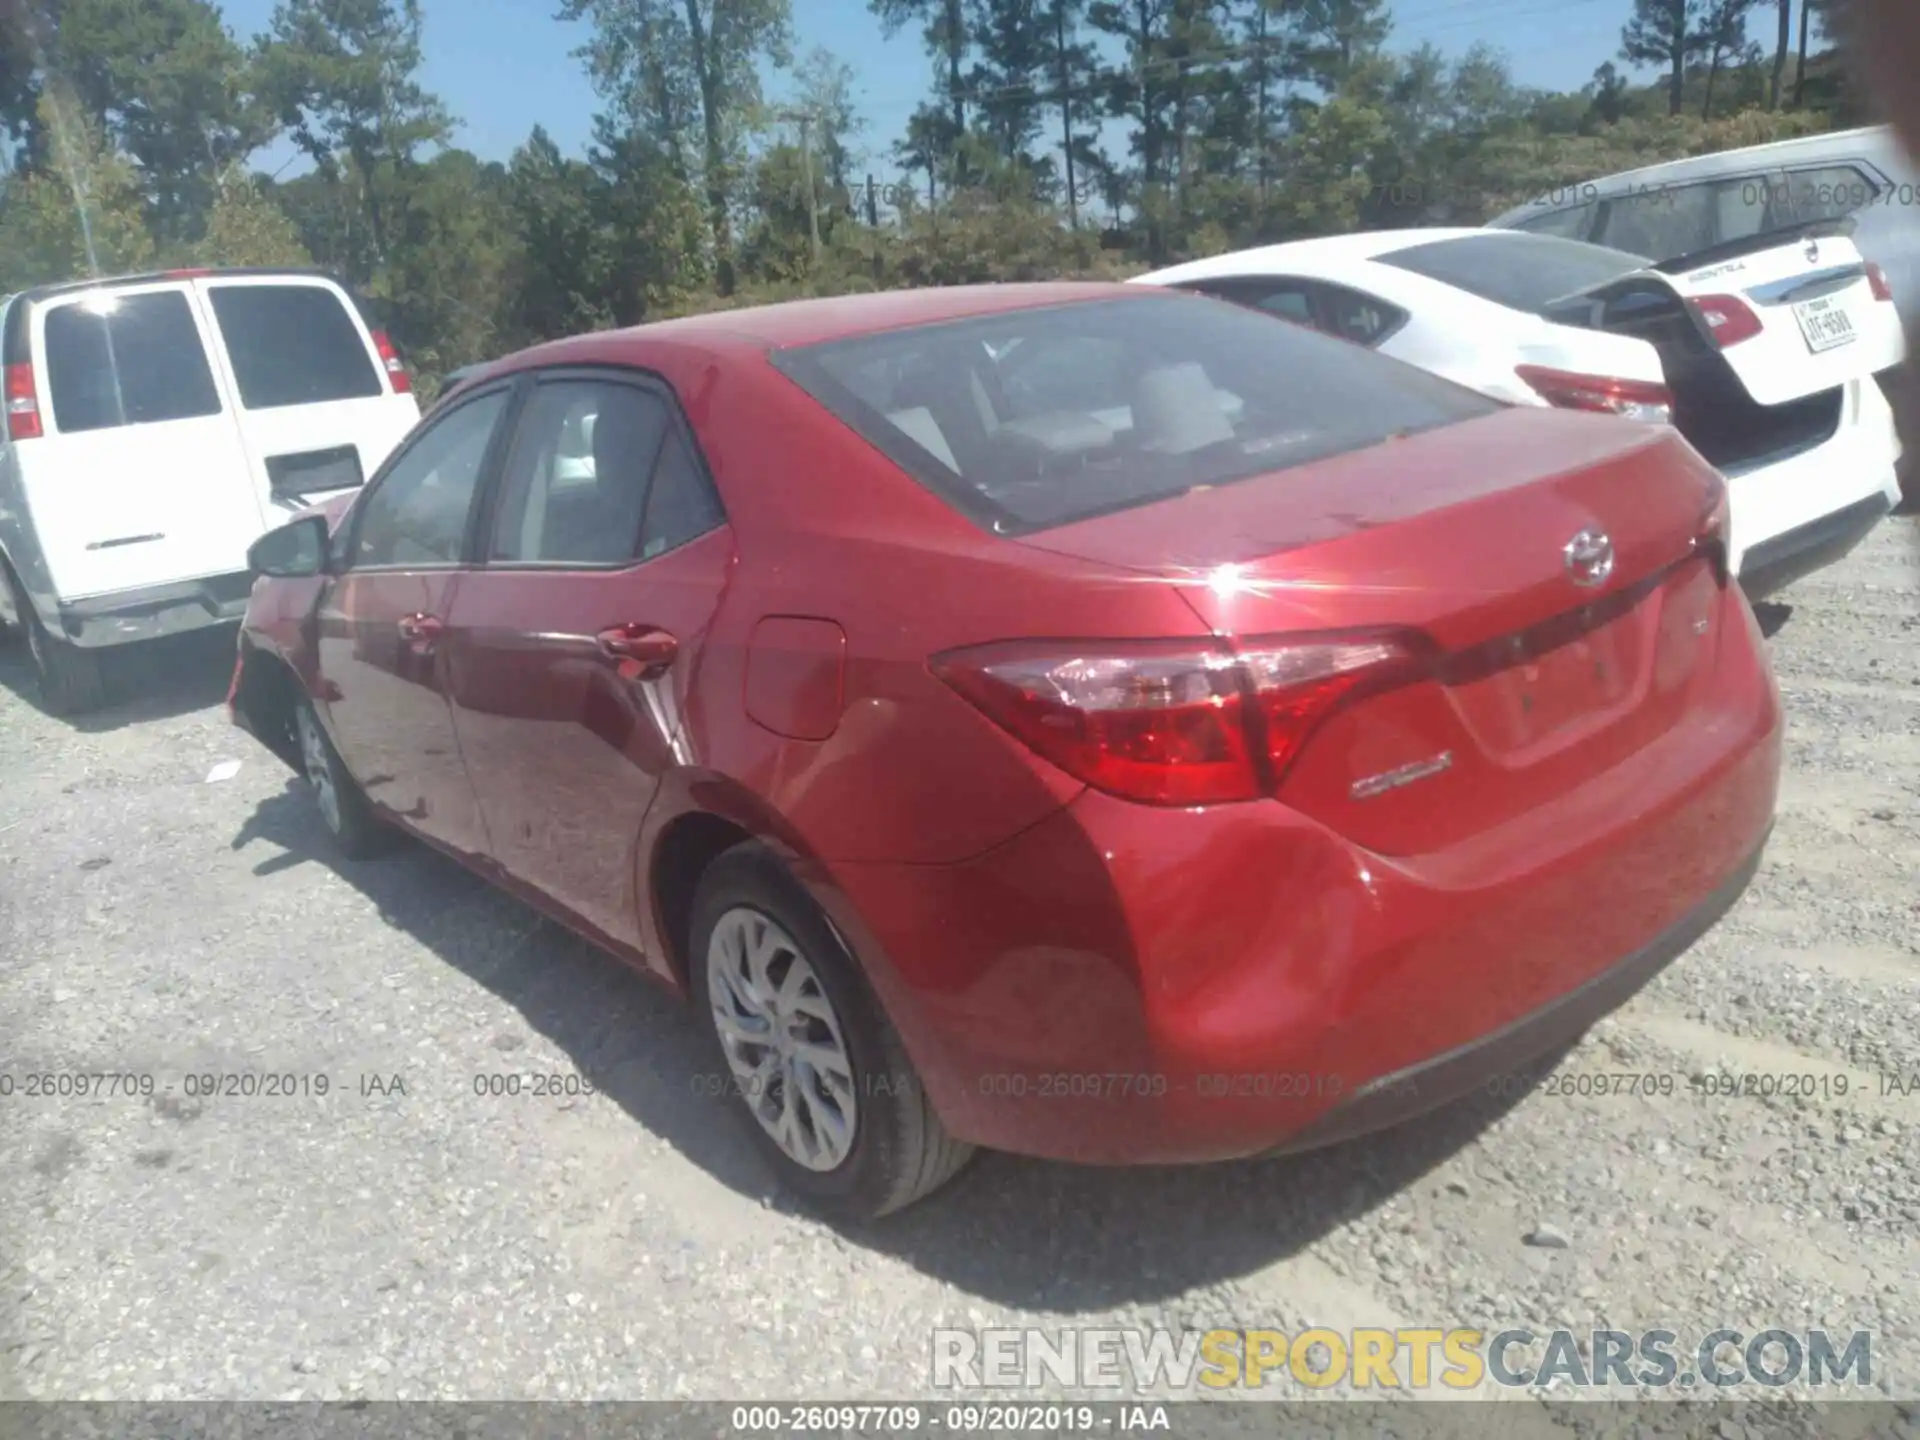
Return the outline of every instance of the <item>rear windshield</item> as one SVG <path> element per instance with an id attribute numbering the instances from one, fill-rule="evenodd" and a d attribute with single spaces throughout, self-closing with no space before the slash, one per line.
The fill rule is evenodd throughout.
<path id="1" fill-rule="evenodd" d="M 122 294 L 107 290 L 77 301 L 57 305 L 47 310 L 43 335 L 53 421 L 59 432 L 71 433 L 216 415 L 222 406 L 186 295 L 178 291 Z"/>
<path id="2" fill-rule="evenodd" d="M 363 338 L 335 291 L 315 285 L 215 285 L 210 288 L 212 304 L 235 374 L 243 406 L 252 410 L 380 396 L 385 390 Z"/>
<path id="3" fill-rule="evenodd" d="M 1620 250 L 1557 237 L 1510 231 L 1497 231 L 1424 243 L 1375 257 L 1379 261 L 1439 281 L 1478 297 L 1528 313 L 1536 313 L 1552 301 L 1607 282 L 1648 264 L 1646 258 Z"/>
<path id="4" fill-rule="evenodd" d="M 1491 413 L 1498 404 L 1403 363 L 1245 307 L 1170 293 L 1037 308 L 777 352 L 773 362 L 852 428 L 962 512 L 1000 533 L 1023 533 L 1174 497 L 1197 487 L 1222 485 Z"/>

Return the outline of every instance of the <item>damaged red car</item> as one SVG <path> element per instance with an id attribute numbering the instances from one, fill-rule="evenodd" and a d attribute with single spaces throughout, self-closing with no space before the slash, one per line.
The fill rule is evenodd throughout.
<path id="1" fill-rule="evenodd" d="M 787 1185 L 840 1214 L 873 1218 L 935 1191 L 981 1146 L 1088 1163 L 1201 1162 L 1323 1145 L 1407 1119 L 1570 1042 L 1698 938 L 1747 886 L 1773 821 L 1781 759 L 1780 700 L 1750 608 L 1726 574 L 1726 500 L 1720 476 L 1672 429 L 1599 415 L 1507 406 L 1355 345 L 1212 299 L 1113 284 L 952 288 L 800 302 L 577 337 L 504 358 L 456 389 L 354 497 L 262 538 L 231 700 L 235 718 L 307 780 L 339 850 L 368 857 L 402 831 L 438 847 L 691 999 L 727 1095 Z"/>

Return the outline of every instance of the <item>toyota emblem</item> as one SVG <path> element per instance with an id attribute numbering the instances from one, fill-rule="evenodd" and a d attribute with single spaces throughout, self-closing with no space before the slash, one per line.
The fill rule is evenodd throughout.
<path id="1" fill-rule="evenodd" d="M 1804 254 L 1808 263 L 1817 263 L 1820 256 L 1820 248 L 1817 238 L 1809 237 L 1806 242 Z"/>
<path id="2" fill-rule="evenodd" d="M 1590 588 L 1603 584 L 1612 573 L 1615 557 L 1613 542 L 1603 530 L 1585 529 L 1573 536 L 1563 549 L 1563 558 L 1568 574 L 1576 585 Z"/>

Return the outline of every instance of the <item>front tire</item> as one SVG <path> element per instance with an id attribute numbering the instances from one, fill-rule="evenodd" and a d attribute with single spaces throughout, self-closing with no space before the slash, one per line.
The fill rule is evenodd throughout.
<path id="1" fill-rule="evenodd" d="M 324 730 L 309 698 L 301 695 L 295 706 L 295 727 L 305 777 L 312 790 L 324 824 L 341 854 L 349 860 L 372 859 L 392 848 L 393 832 L 376 818 L 362 790 L 351 776 Z"/>
<path id="2" fill-rule="evenodd" d="M 690 928 L 690 988 L 718 1055 L 723 1085 L 743 1110 L 751 1132 L 784 1186 L 840 1219 L 862 1224 L 921 1200 L 956 1176 L 975 1151 L 946 1133 L 894 1029 L 851 956 L 810 896 L 764 846 L 748 843 L 723 853 L 704 873 L 695 896 Z"/>

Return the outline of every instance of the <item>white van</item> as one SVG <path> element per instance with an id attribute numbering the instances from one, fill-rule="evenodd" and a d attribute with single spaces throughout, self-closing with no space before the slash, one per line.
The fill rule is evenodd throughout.
<path id="1" fill-rule="evenodd" d="M 251 590 L 245 552 L 255 539 L 321 499 L 363 484 L 419 419 L 410 378 L 385 334 L 368 326 L 347 291 L 319 273 L 278 269 L 182 271 L 42 287 L 0 301 L 0 623 L 25 631 L 45 706 L 54 713 L 77 713 L 103 700 L 102 662 L 111 647 L 240 618 Z"/>

